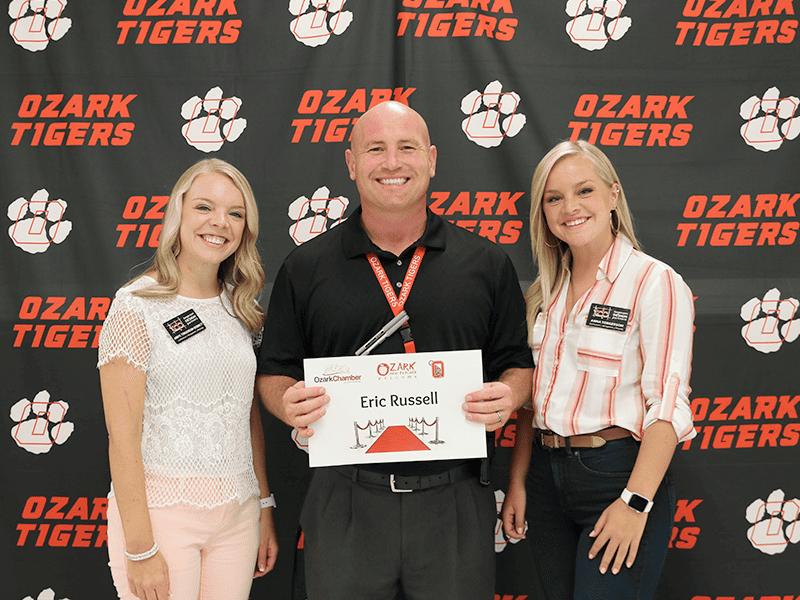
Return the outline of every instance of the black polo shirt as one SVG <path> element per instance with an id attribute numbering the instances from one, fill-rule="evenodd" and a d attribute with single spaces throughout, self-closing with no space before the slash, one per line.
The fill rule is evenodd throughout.
<path id="1" fill-rule="evenodd" d="M 508 368 L 529 368 L 533 366 L 531 352 L 527 345 L 525 304 L 513 264 L 504 251 L 490 241 L 447 222 L 428 210 L 426 229 L 418 243 L 407 249 L 398 257 L 375 246 L 360 225 L 361 208 L 340 225 L 293 250 L 285 260 L 274 282 L 258 363 L 258 374 L 282 375 L 304 380 L 302 359 L 352 355 L 394 316 L 366 256 L 367 252 L 376 252 L 392 284 L 402 283 L 412 255 L 418 244 L 426 245 L 426 251 L 405 306 L 417 352 L 482 349 L 485 381 L 495 381 Z M 399 474 L 423 474 L 441 472 L 453 467 L 458 461 L 412 462 L 366 465 L 369 470 Z M 398 331 L 373 350 L 371 354 L 404 353 L 404 347 Z"/>

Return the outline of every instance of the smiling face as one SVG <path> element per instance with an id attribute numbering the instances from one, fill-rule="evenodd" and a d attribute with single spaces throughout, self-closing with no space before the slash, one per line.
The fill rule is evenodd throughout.
<path id="1" fill-rule="evenodd" d="M 351 148 L 345 152 L 350 178 L 356 182 L 364 211 L 394 212 L 420 208 L 424 213 L 426 205 L 426 195 L 430 180 L 435 175 L 436 157 L 436 148 L 430 144 L 427 127 L 421 116 L 407 106 L 394 102 L 384 102 L 372 108 L 361 117 L 354 128 Z"/>
<path id="2" fill-rule="evenodd" d="M 200 265 L 218 265 L 236 251 L 241 241 L 246 221 L 246 211 L 244 197 L 230 178 L 223 174 L 215 172 L 209 172 L 197 176 L 183 198 L 181 214 L 180 237 L 180 252 L 176 258 L 182 270 Z"/>
<path id="3" fill-rule="evenodd" d="M 573 252 L 585 250 L 603 255 L 613 243 L 614 237 L 612 230 L 610 213 L 615 208 L 619 190 L 617 184 L 608 187 L 597 174 L 593 165 L 588 159 L 580 155 L 568 155 L 557 162 L 551 170 L 546 182 L 542 200 L 543 211 L 550 232 L 557 238 L 568 244 Z"/>

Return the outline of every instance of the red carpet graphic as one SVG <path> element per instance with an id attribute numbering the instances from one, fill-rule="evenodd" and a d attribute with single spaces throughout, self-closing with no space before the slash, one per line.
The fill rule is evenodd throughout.
<path id="1" fill-rule="evenodd" d="M 400 425 L 386 427 L 384 431 L 371 447 L 367 451 L 367 453 L 388 452 L 413 451 L 430 450 L 408 427 Z"/>

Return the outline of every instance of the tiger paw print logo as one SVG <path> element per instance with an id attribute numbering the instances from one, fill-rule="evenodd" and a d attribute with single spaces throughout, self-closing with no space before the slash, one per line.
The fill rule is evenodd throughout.
<path id="1" fill-rule="evenodd" d="M 778 87 L 772 87 L 766 91 L 763 97 L 752 96 L 743 102 L 740 107 L 740 115 L 746 122 L 740 129 L 741 136 L 748 145 L 763 152 L 768 152 L 780 148 L 785 140 L 792 140 L 800 135 L 800 100 L 793 96 L 782 98 Z"/>
<path id="2" fill-rule="evenodd" d="M 768 555 L 774 555 L 784 552 L 790 543 L 797 544 L 800 540 L 800 499 L 795 498 L 786 502 L 784 491 L 779 489 L 773 491 L 765 502 L 760 498 L 751 503 L 745 511 L 746 520 L 753 525 L 747 531 L 747 537 L 754 548 Z"/>
<path id="3" fill-rule="evenodd" d="M 34 52 L 46 49 L 50 41 L 58 41 L 68 32 L 72 24 L 71 19 L 62 16 L 68 0 L 12 0 L 9 5 L 8 14 L 14 20 L 9 28 L 9 32 L 15 43 L 29 51 Z"/>
<path id="4" fill-rule="evenodd" d="M 292 441 L 296 444 L 297 448 L 303 451 L 307 454 L 309 454 L 308 443 L 308 438 L 301 437 L 297 429 L 293 428 L 290 434 Z"/>
<path id="5" fill-rule="evenodd" d="M 203 99 L 195 96 L 185 102 L 181 108 L 181 116 L 188 121 L 181 129 L 183 136 L 190 145 L 206 153 L 218 151 L 226 141 L 233 142 L 238 139 L 247 126 L 247 120 L 238 116 L 242 103 L 241 99 L 233 96 L 228 98 L 224 97 L 222 89 L 217 86 L 208 91 Z"/>
<path id="6" fill-rule="evenodd" d="M 626 0 L 567 0 L 565 11 L 571 18 L 566 27 L 566 31 L 572 42 L 584 49 L 591 51 L 603 49 L 610 40 L 617 41 L 625 35 L 631 26 L 631 19 L 627 17 L 622 17 L 621 14 L 626 4 Z"/>
<path id="7" fill-rule="evenodd" d="M 503 92 L 501 81 L 495 80 L 487 85 L 482 93 L 474 90 L 465 96 L 461 102 L 461 111 L 468 116 L 462 121 L 462 129 L 468 138 L 481 147 L 488 148 L 499 146 L 506 137 L 513 137 L 518 134 L 526 122 L 526 115 L 517 112 L 520 101 L 519 95 L 514 92 Z"/>
<path id="8" fill-rule="evenodd" d="M 297 17 L 290 22 L 290 29 L 296 40 L 310 47 L 320 46 L 328 42 L 332 35 L 341 35 L 349 26 L 354 18 L 352 12 L 342 10 L 347 0 L 290 0 L 288 9 L 290 13 Z"/>
<path id="9" fill-rule="evenodd" d="M 41 189 L 34 193 L 30 200 L 20 197 L 10 204 L 7 211 L 7 216 L 13 223 L 8 230 L 9 236 L 16 246 L 31 254 L 43 253 L 50 248 L 51 244 L 58 244 L 64 241 L 72 230 L 72 223 L 64 218 L 64 214 L 67 208 L 67 203 L 63 200 L 49 200 L 49 192 L 45 189 Z"/>
<path id="10" fill-rule="evenodd" d="M 741 307 L 740 317 L 748 323 L 741 328 L 742 335 L 748 345 L 762 353 L 771 353 L 779 351 L 784 342 L 793 342 L 800 334 L 800 315 L 797 310 L 800 305 L 795 298 L 781 299 L 781 293 L 777 288 L 773 288 L 764 295 L 763 299 L 752 298 Z"/>
<path id="11" fill-rule="evenodd" d="M 304 196 L 299 197 L 290 204 L 288 210 L 288 216 L 296 222 L 289 228 L 289 235 L 298 246 L 344 221 L 343 216 L 349 204 L 349 200 L 344 196 L 331 197 L 329 188 L 322 186 L 316 190 L 310 199 Z"/>
<path id="12" fill-rule="evenodd" d="M 40 592 L 36 599 L 37 600 L 56 600 L 56 596 L 54 590 L 51 588 L 47 588 Z M 34 600 L 33 596 L 27 596 L 21 600 Z M 60 600 L 70 600 L 67 598 L 63 598 Z"/>
<path id="13" fill-rule="evenodd" d="M 10 417 L 16 424 L 11 430 L 11 434 L 18 446 L 33 454 L 41 454 L 49 452 L 55 444 L 62 445 L 68 440 L 74 430 L 74 424 L 64 420 L 69 407 L 68 403 L 62 400 L 51 402 L 49 391 L 41 390 L 31 402 L 26 397 L 11 406 Z"/>

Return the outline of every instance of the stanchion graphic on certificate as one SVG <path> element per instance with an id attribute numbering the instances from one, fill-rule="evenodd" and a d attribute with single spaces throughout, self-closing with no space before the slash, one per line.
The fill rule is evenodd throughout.
<path id="1" fill-rule="evenodd" d="M 462 407 L 466 395 L 483 387 L 481 350 L 467 350 L 307 359 L 303 361 L 306 385 L 324 386 L 331 399 L 325 415 L 314 424 L 315 433 L 308 441 L 310 467 L 356 464 L 486 457 L 485 425 L 467 420 Z"/>

